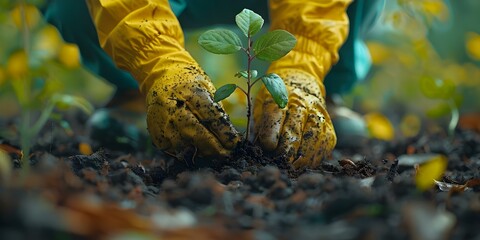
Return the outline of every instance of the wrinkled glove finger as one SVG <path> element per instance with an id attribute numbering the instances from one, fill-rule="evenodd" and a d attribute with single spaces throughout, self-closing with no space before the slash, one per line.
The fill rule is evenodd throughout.
<path id="1" fill-rule="evenodd" d="M 280 136 L 280 132 L 284 123 L 286 113 L 286 109 L 280 109 L 270 96 L 269 98 L 263 101 L 262 106 L 256 105 L 256 113 L 255 115 L 257 119 L 255 119 L 256 126 L 255 127 L 255 137 L 259 143 L 265 150 L 269 151 L 273 151 L 277 148 L 279 141 Z"/>
<path id="2" fill-rule="evenodd" d="M 197 117 L 185 107 L 178 109 L 176 121 L 174 123 L 175 127 L 180 133 L 183 144 L 179 145 L 189 146 L 193 146 L 197 148 L 197 152 L 199 156 L 213 156 L 217 155 L 225 157 L 230 153 L 224 148 L 215 135 L 202 125 Z"/>
<path id="3" fill-rule="evenodd" d="M 336 134 L 330 119 L 328 115 L 325 115 L 326 119 L 325 123 L 323 124 L 322 131 L 321 141 L 319 141 L 321 148 L 319 148 L 314 157 L 314 161 L 311 166 L 319 166 L 321 161 L 329 154 L 331 153 L 335 146 L 337 141 Z"/>
<path id="4" fill-rule="evenodd" d="M 211 94 L 204 88 L 193 86 L 192 91 L 193 94 L 185 101 L 192 114 L 198 118 L 199 124 L 202 124 L 207 130 L 211 131 L 210 135 L 214 135 L 223 146 L 227 149 L 233 149 L 239 140 L 240 138 L 238 132 L 231 123 L 228 116 L 219 103 L 214 102 Z"/>
<path id="5" fill-rule="evenodd" d="M 289 162 L 293 162 L 295 159 L 302 140 L 302 134 L 305 124 L 307 120 L 307 110 L 304 105 L 301 101 L 296 99 L 297 96 L 293 96 L 290 100 L 288 108 L 288 112 L 282 129 L 280 135 L 279 143 L 276 150 L 276 155 L 285 155 Z"/>
<path id="6" fill-rule="evenodd" d="M 321 147 L 325 145 L 325 140 L 323 135 L 325 132 L 325 117 L 320 113 L 314 112 L 310 112 L 308 115 L 303 134 L 302 141 L 295 160 L 293 163 L 294 167 L 298 168 L 298 167 L 310 165 L 317 166 L 313 164 L 319 162 L 323 159 L 315 159 L 318 158 L 322 158 L 324 154 L 317 154 L 326 151 Z"/>
<path id="7" fill-rule="evenodd" d="M 159 103 L 154 103 L 147 106 L 147 120 L 148 132 L 156 134 L 150 134 L 153 142 L 159 149 L 166 150 L 172 148 L 174 145 L 170 139 L 176 139 L 180 137 L 179 133 L 174 129 L 173 122 L 169 119 L 171 118 L 165 119 L 162 113 L 163 113 L 164 109 L 171 109 L 171 107 L 163 105 Z"/>

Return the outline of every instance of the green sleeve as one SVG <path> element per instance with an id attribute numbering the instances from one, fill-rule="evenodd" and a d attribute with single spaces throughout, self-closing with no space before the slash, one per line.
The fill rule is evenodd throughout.
<path id="1" fill-rule="evenodd" d="M 219 24 L 225 24 L 235 25 L 235 18 L 234 16 L 245 8 L 247 8 L 261 15 L 263 18 L 268 19 L 268 0 L 169 0 L 172 10 L 178 18 L 183 28 L 193 28 L 204 27 Z"/>
<path id="2" fill-rule="evenodd" d="M 90 16 L 85 0 L 49 0 L 42 10 L 47 21 L 57 27 L 65 41 L 77 44 L 80 50 L 82 60 L 82 64 L 94 73 L 102 77 L 113 84 L 117 87 L 117 93 L 134 89 L 138 89 L 138 84 L 134 78 L 127 72 L 119 69 L 112 60 L 103 50 L 100 46 L 95 28 Z"/>
<path id="3" fill-rule="evenodd" d="M 364 42 L 365 36 L 377 20 L 385 5 L 385 0 L 356 0 L 349 7 L 347 12 L 350 22 L 350 26 L 349 35 L 346 41 L 339 51 L 340 58 L 338 63 L 332 67 L 331 71 L 326 77 L 324 82 L 326 89 L 327 95 L 347 93 L 360 81 L 366 77 L 371 67 L 371 61 L 369 52 Z"/>

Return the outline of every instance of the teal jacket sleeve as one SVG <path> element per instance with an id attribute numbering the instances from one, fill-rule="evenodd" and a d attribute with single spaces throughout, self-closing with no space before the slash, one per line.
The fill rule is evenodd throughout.
<path id="1" fill-rule="evenodd" d="M 104 51 L 100 46 L 95 28 L 88 11 L 85 0 L 49 0 L 42 10 L 45 17 L 48 22 L 57 27 L 65 41 L 77 44 L 80 50 L 83 65 L 92 72 L 102 77 L 117 87 L 117 93 L 138 89 L 138 82 L 127 72 L 119 69 L 108 55 Z"/>
<path id="2" fill-rule="evenodd" d="M 339 61 L 334 65 L 329 73 L 326 77 L 324 82 L 327 95 L 340 94 L 348 93 L 357 83 L 366 77 L 371 67 L 371 61 L 369 52 L 364 42 L 364 38 L 368 32 L 375 23 L 383 10 L 385 4 L 385 0 L 355 0 L 349 7 L 347 12 L 350 22 L 350 26 L 349 35 L 346 41 L 339 51 Z"/>

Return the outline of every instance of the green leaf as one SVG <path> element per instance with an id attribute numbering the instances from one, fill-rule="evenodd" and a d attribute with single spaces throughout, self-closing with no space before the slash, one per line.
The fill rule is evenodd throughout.
<path id="1" fill-rule="evenodd" d="M 239 77 L 238 78 L 242 77 L 246 79 L 248 78 L 247 71 L 245 70 L 243 71 L 237 72 L 235 75 L 235 77 Z M 251 70 L 250 73 L 251 74 L 251 78 L 255 78 L 258 74 L 257 70 Z"/>
<path id="2" fill-rule="evenodd" d="M 242 48 L 242 44 L 237 34 L 232 31 L 224 29 L 219 29 L 215 30 L 210 30 L 205 32 L 199 37 L 198 42 L 203 48 L 210 52 L 217 54 L 229 54 L 234 53 L 238 51 Z"/>
<path id="3" fill-rule="evenodd" d="M 255 57 L 261 60 L 268 61 L 274 61 L 284 56 L 293 49 L 296 44 L 296 39 L 293 35 L 288 32 L 284 30 L 275 30 L 270 32 L 269 32 L 262 36 L 256 41 L 254 42 L 253 46 Z"/>
<path id="4" fill-rule="evenodd" d="M 422 76 L 419 81 L 420 87 L 422 94 L 429 98 L 436 99 L 447 99 L 452 98 L 454 94 L 456 89 L 456 85 L 455 84 L 452 80 L 448 79 L 437 79 L 427 76 Z"/>
<path id="5" fill-rule="evenodd" d="M 257 76 L 258 74 L 257 70 L 252 70 L 250 71 L 251 77 L 252 78 L 258 77 Z"/>
<path id="6" fill-rule="evenodd" d="M 267 89 L 269 91 L 273 98 L 275 102 L 280 108 L 284 108 L 288 102 L 288 94 L 287 89 L 283 81 L 277 74 L 273 73 L 266 75 L 261 78 Z"/>
<path id="7" fill-rule="evenodd" d="M 235 90 L 237 86 L 236 84 L 227 84 L 217 89 L 217 90 L 214 95 L 214 101 L 217 102 L 218 102 L 230 96 Z"/>
<path id="8" fill-rule="evenodd" d="M 87 114 L 92 114 L 94 110 L 94 107 L 86 99 L 81 97 L 64 94 L 54 94 L 56 95 L 52 96 L 52 100 L 57 108 L 57 109 L 62 110 L 67 110 L 73 107 L 77 107 L 78 108 Z"/>
<path id="9" fill-rule="evenodd" d="M 248 9 L 244 9 L 238 14 L 237 14 L 235 19 L 236 21 L 237 26 L 241 29 L 245 36 L 252 36 L 258 32 L 262 27 L 264 23 L 264 19 L 259 15 L 252 11 Z"/>
<path id="10" fill-rule="evenodd" d="M 446 116 L 451 112 L 451 109 L 447 102 L 442 102 L 437 105 L 433 107 L 432 107 L 425 112 L 428 117 L 433 118 L 438 118 Z"/>
<path id="11" fill-rule="evenodd" d="M 438 118 L 450 115 L 456 110 L 454 109 L 459 109 L 463 102 L 464 98 L 462 94 L 457 92 L 452 96 L 450 100 L 444 101 L 442 101 L 436 105 L 426 110 L 426 116 L 430 118 Z"/>
<path id="12" fill-rule="evenodd" d="M 243 71 L 237 72 L 235 75 L 235 77 L 242 78 L 240 77 L 247 78 L 248 78 L 247 71 L 245 70 Z"/>

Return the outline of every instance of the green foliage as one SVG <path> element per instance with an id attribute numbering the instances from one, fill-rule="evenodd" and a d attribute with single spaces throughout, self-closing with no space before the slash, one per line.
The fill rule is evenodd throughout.
<path id="1" fill-rule="evenodd" d="M 86 99 L 64 93 L 64 85 L 73 79 L 68 76 L 77 75 L 81 78 L 85 76 L 80 65 L 80 55 L 77 46 L 64 42 L 56 28 L 46 23 L 37 7 L 45 1 L 39 0 L 29 1 L 10 1 L 0 12 L 0 39 L 2 43 L 0 47 L 0 73 L 0 87 L 13 94 L 19 103 L 21 114 L 20 122 L 18 127 L 20 134 L 19 139 L 23 154 L 22 159 L 26 171 L 30 165 L 24 162 L 29 158 L 31 145 L 48 120 L 58 111 L 63 111 L 72 108 L 77 108 L 89 114 L 93 112 L 93 107 Z"/>
<path id="2" fill-rule="evenodd" d="M 224 85 L 218 89 L 217 90 L 214 95 L 214 101 L 217 102 L 218 102 L 228 97 L 234 92 L 237 87 L 237 85 L 235 84 L 227 84 L 225 85 Z"/>
<path id="3" fill-rule="evenodd" d="M 230 54 L 234 53 L 238 51 L 242 48 L 242 44 L 240 38 L 233 32 L 229 30 L 223 29 L 219 29 L 217 30 L 210 30 L 206 32 L 199 37 L 198 43 L 204 48 L 208 51 L 217 54 Z"/>
<path id="4" fill-rule="evenodd" d="M 87 114 L 93 114 L 94 109 L 92 105 L 85 99 L 81 97 L 64 94 L 56 94 L 52 96 L 52 101 L 55 106 L 58 110 L 62 110 L 64 111 L 69 110 L 73 108 L 77 108 L 80 109 Z"/>
<path id="5" fill-rule="evenodd" d="M 238 78 L 242 77 L 246 79 L 250 78 L 254 78 L 257 77 L 258 73 L 257 70 L 251 70 L 250 73 L 250 77 L 247 71 L 245 70 L 243 71 L 237 72 L 235 75 L 235 77 L 240 77 Z"/>
<path id="6" fill-rule="evenodd" d="M 459 120 L 459 111 L 458 109 L 463 99 L 462 96 L 457 93 L 457 86 L 452 80 L 448 79 L 440 79 L 427 76 L 421 77 L 419 82 L 421 91 L 423 95 L 429 98 L 434 99 L 442 101 L 437 105 L 430 109 L 426 111 L 426 115 L 430 117 L 437 118 L 446 115 L 450 114 L 451 116 L 448 128 L 449 136 L 453 136 L 454 132 Z"/>
<path id="7" fill-rule="evenodd" d="M 277 74 L 273 73 L 266 75 L 261 78 L 267 89 L 271 95 L 272 95 L 275 102 L 280 108 L 284 108 L 288 102 L 288 93 L 285 85 L 283 81 Z"/>
<path id="8" fill-rule="evenodd" d="M 456 88 L 456 86 L 454 82 L 448 79 L 436 79 L 432 77 L 428 76 L 425 76 L 419 79 L 421 93 L 425 96 L 429 98 L 436 99 L 450 99 L 454 95 Z"/>
<path id="9" fill-rule="evenodd" d="M 247 37 L 255 35 L 262 27 L 264 23 L 264 19 L 259 15 L 252 11 L 248 9 L 244 9 L 243 11 L 238 14 L 237 14 L 235 19 L 237 25 L 244 34 Z"/>
<path id="10" fill-rule="evenodd" d="M 268 61 L 274 61 L 279 59 L 284 56 L 293 49 L 296 43 L 296 39 L 293 35 L 288 32 L 284 30 L 274 30 L 260 37 L 253 45 L 253 49 L 257 58 L 261 60 Z"/>
<path id="11" fill-rule="evenodd" d="M 249 134 L 250 128 L 252 103 L 251 88 L 258 82 L 263 82 L 276 103 L 280 108 L 284 108 L 287 104 L 288 100 L 288 93 L 285 85 L 282 79 L 278 75 L 273 73 L 257 78 L 258 72 L 251 69 L 251 64 L 255 58 L 266 61 L 274 61 L 279 59 L 292 50 L 296 43 L 295 36 L 284 30 L 275 30 L 259 37 L 255 42 L 252 37 L 261 30 L 264 22 L 262 17 L 249 9 L 245 9 L 235 16 L 235 20 L 237 25 L 247 39 L 247 44 L 244 48 L 240 39 L 234 32 L 227 30 L 210 30 L 202 34 L 199 38 L 198 43 L 207 51 L 217 54 L 230 54 L 238 51 L 243 50 L 247 56 L 247 69 L 236 73 L 235 77 L 246 79 L 246 89 L 234 84 L 227 84 L 219 88 L 214 95 L 214 101 L 218 102 L 228 97 L 238 88 L 247 96 L 247 128 L 246 139 L 249 140 Z"/>

